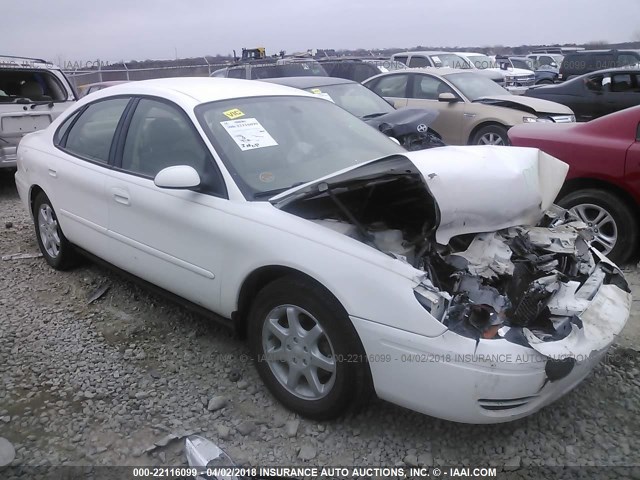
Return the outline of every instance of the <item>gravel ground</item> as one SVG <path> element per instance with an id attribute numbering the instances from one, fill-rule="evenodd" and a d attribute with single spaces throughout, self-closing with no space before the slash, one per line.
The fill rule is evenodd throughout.
<path id="1" fill-rule="evenodd" d="M 640 466 L 640 342 L 638 301 L 634 301 L 634 314 L 614 351 L 584 383 L 555 404 L 528 418 L 502 425 L 474 426 L 453 423 L 424 416 L 381 401 L 373 401 L 364 412 L 335 421 L 319 423 L 302 419 L 282 408 L 261 383 L 248 358 L 246 344 L 232 337 L 226 330 L 89 262 L 70 272 L 55 272 L 41 258 L 0 261 L 0 435 L 13 444 L 16 455 L 11 465 L 181 465 L 184 460 L 180 441 L 144 452 L 167 435 L 196 431 L 216 442 L 242 465 L 491 465 L 527 479 L 528 466 Z M 20 205 L 11 174 L 0 172 L 0 255 L 38 252 L 32 222 Z M 633 266 L 627 273 L 636 297 L 640 298 L 640 272 Z M 90 295 L 106 285 L 110 288 L 100 299 L 88 304 Z"/>

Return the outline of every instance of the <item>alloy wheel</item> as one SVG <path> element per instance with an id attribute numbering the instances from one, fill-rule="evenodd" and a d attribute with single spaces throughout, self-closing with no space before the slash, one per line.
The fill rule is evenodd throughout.
<path id="1" fill-rule="evenodd" d="M 282 305 L 273 309 L 264 320 L 262 334 L 262 344 L 265 360 L 277 380 L 287 391 L 300 398 L 307 400 L 318 400 L 329 394 L 335 382 L 336 374 L 336 361 L 334 349 L 324 329 L 315 317 L 307 311 L 294 305 Z"/>
<path id="2" fill-rule="evenodd" d="M 618 238 L 618 229 L 615 220 L 609 212 L 600 206 L 593 204 L 580 204 L 573 207 L 570 211 L 590 227 L 595 237 L 591 244 L 605 255 L 609 254 L 615 246 Z"/>
<path id="3" fill-rule="evenodd" d="M 56 220 L 51 206 L 47 204 L 42 204 L 39 209 L 38 214 L 38 224 L 40 236 L 43 245 L 46 252 L 51 258 L 55 258 L 59 255 L 60 251 L 61 242 L 59 233 L 57 220 Z"/>

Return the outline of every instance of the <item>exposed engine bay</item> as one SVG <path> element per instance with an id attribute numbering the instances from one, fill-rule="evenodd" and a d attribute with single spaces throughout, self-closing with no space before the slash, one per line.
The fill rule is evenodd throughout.
<path id="1" fill-rule="evenodd" d="M 440 221 L 440 209 L 420 176 L 409 170 L 393 169 L 393 174 L 368 175 L 337 184 L 320 183 L 315 190 L 283 205 L 282 209 L 362 242 L 423 272 L 424 276 L 415 293 L 416 299 L 438 320 L 452 331 L 475 340 L 503 338 L 518 345 L 531 346 L 564 340 L 572 343 L 584 327 L 581 317 L 603 285 L 614 285 L 626 299 L 630 290 L 620 271 L 607 261 L 599 261 L 589 245 L 592 235 L 588 227 L 567 211 L 552 204 L 535 226 L 514 226 L 488 233 L 467 233 L 451 237 L 446 245 L 437 243 L 435 233 Z"/>

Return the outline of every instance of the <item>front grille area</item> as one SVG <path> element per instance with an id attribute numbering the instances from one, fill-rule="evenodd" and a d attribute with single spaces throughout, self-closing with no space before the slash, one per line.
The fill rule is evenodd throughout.
<path id="1" fill-rule="evenodd" d="M 535 76 L 524 76 L 520 77 L 516 77 L 516 80 L 517 86 L 527 86 L 527 87 L 535 85 Z"/>
<path id="2" fill-rule="evenodd" d="M 529 397 L 518 398 L 512 399 L 479 399 L 478 403 L 483 409 L 491 411 L 503 411 L 507 410 L 516 409 L 526 405 L 537 398 L 536 396 L 531 396 Z"/>

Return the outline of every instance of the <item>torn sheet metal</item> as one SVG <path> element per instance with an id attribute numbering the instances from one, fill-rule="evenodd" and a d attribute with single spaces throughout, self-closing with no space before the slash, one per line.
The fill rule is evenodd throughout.
<path id="1" fill-rule="evenodd" d="M 562 186 L 568 170 L 567 164 L 537 149 L 512 147 L 486 146 L 465 146 L 461 147 L 445 147 L 423 151 L 411 152 L 406 154 L 421 172 L 440 209 L 441 219 L 436 235 L 437 242 L 445 246 L 452 237 L 463 234 L 495 231 L 518 225 L 536 225 L 553 203 Z"/>
<path id="2" fill-rule="evenodd" d="M 512 251 L 506 243 L 502 235 L 497 232 L 492 233 L 480 234 L 475 237 L 467 250 L 450 255 L 448 262 L 457 268 L 464 268 L 473 275 L 477 275 L 487 278 L 495 278 L 500 275 L 513 275 L 514 271 L 514 266 L 511 261 Z M 466 266 L 461 264 L 459 259 L 463 259 L 467 262 Z"/>
<path id="3" fill-rule="evenodd" d="M 547 342 L 540 339 L 528 329 L 524 327 L 523 332 L 531 348 L 548 357 L 558 359 L 570 357 L 582 361 L 586 360 L 591 354 L 599 352 L 606 348 L 623 328 L 626 323 L 632 299 L 631 294 L 613 285 L 602 285 L 587 309 L 577 317 L 582 321 L 582 329 L 573 323 L 571 333 L 562 340 Z"/>

